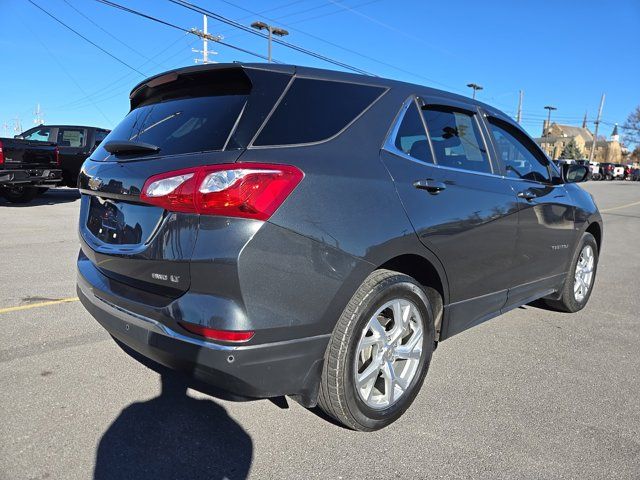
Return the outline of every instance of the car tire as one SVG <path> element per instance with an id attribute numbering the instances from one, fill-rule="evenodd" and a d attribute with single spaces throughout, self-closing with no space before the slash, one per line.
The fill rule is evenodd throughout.
<path id="1" fill-rule="evenodd" d="M 574 313 L 584 308 L 589 300 L 595 281 L 599 255 L 597 242 L 591 233 L 584 233 L 572 260 L 571 268 L 566 279 L 560 298 L 555 300 L 545 300 L 545 303 L 553 309 L 565 312 Z M 588 277 L 588 284 L 585 289 L 580 284 L 579 276 L 582 282 L 587 283 L 586 273 L 591 273 Z"/>
<path id="2" fill-rule="evenodd" d="M 348 428 L 361 431 L 374 431 L 387 426 L 399 418 L 411 404 L 420 389 L 429 366 L 434 348 L 434 313 L 428 296 L 438 293 L 422 286 L 413 278 L 398 272 L 380 269 L 370 274 L 351 299 L 337 323 L 327 347 L 319 392 L 318 404 L 323 411 Z"/>
<path id="3" fill-rule="evenodd" d="M 13 203 L 28 203 L 35 198 L 38 194 L 38 188 L 30 186 L 13 186 L 9 187 L 3 187 L 0 193 L 8 202 Z"/>

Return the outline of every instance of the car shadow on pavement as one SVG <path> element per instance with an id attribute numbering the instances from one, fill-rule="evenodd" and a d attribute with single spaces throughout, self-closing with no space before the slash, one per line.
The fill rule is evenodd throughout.
<path id="1" fill-rule="evenodd" d="M 253 457 L 253 444 L 251 438 L 238 423 L 228 416 L 224 408 L 212 400 L 195 399 L 187 395 L 187 385 L 180 375 L 169 372 L 161 376 L 162 382 L 161 395 L 146 402 L 133 403 L 124 409 L 103 435 L 98 446 L 94 474 L 95 480 L 134 479 L 231 479 L 245 479 L 248 475 Z"/>
<path id="2" fill-rule="evenodd" d="M 80 198 L 80 194 L 77 189 L 65 188 L 57 188 L 53 189 L 50 189 L 46 192 L 38 196 L 27 203 L 13 203 L 9 202 L 0 195 L 0 206 L 5 207 L 30 207 L 42 205 L 52 205 L 73 202 Z"/>

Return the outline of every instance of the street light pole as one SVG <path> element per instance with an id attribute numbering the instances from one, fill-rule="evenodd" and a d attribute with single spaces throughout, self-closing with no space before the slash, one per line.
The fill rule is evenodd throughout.
<path id="1" fill-rule="evenodd" d="M 550 119 L 551 113 L 553 110 L 557 110 L 557 108 L 553 106 L 548 105 L 543 108 L 548 110 L 547 128 L 545 132 L 544 131 L 544 136 L 548 136 L 550 127 Z"/>
<path id="2" fill-rule="evenodd" d="M 270 25 L 260 21 L 255 21 L 250 26 L 258 30 L 268 30 L 268 62 L 271 63 L 272 61 L 272 35 L 285 36 L 290 33 L 286 30 Z"/>
<path id="3" fill-rule="evenodd" d="M 476 97 L 476 91 L 481 90 L 483 90 L 483 87 L 475 83 L 470 83 L 466 85 L 468 86 L 466 87 L 472 88 L 473 90 L 472 98 L 475 99 Z"/>

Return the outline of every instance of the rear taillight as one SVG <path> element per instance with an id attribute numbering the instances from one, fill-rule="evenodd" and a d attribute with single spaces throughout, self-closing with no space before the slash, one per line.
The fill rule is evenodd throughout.
<path id="1" fill-rule="evenodd" d="M 58 146 L 55 146 L 54 153 L 55 162 L 57 166 L 60 166 L 59 150 Z"/>
<path id="2" fill-rule="evenodd" d="M 2 166 L 4 164 L 5 160 L 4 156 L 3 145 L 1 141 L 0 142 L 0 166 Z"/>
<path id="3" fill-rule="evenodd" d="M 264 164 L 241 163 L 198 167 L 174 171 L 152 176 L 144 184 L 140 198 L 146 203 L 159 206 L 171 211 L 267 220 L 285 200 L 303 178 L 303 173 L 294 166 Z"/>
<path id="4" fill-rule="evenodd" d="M 180 325 L 188 331 L 192 333 L 206 338 L 212 340 L 237 343 L 249 341 L 254 335 L 254 331 L 241 331 L 223 330 L 213 329 L 190 323 L 183 322 L 179 322 Z"/>

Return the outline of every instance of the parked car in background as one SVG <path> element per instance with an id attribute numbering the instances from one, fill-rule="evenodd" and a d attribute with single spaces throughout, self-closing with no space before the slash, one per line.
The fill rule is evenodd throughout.
<path id="1" fill-rule="evenodd" d="M 624 179 L 627 180 L 631 180 L 632 178 L 634 169 L 632 165 L 623 165 L 624 169 Z"/>
<path id="2" fill-rule="evenodd" d="M 603 162 L 601 163 L 600 164 L 600 172 L 604 180 L 613 180 L 613 173 L 614 167 L 615 167 L 613 163 Z"/>
<path id="3" fill-rule="evenodd" d="M 590 162 L 589 165 L 590 175 L 590 179 L 597 181 L 602 179 L 603 178 L 601 172 L 600 164 L 597 162 Z"/>
<path id="4" fill-rule="evenodd" d="M 421 86 L 381 78 L 287 65 L 234 63 L 186 67 L 146 79 L 130 92 L 131 111 L 84 163 L 79 180 L 81 199 L 79 222 L 78 295 L 84 306 L 128 353 L 184 372 L 215 387 L 219 395 L 237 399 L 292 396 L 308 408 L 318 404 L 326 413 L 351 429 L 370 431 L 389 425 L 410 406 L 424 381 L 436 343 L 540 297 L 555 308 L 574 313 L 585 306 L 593 289 L 602 237 L 602 220 L 592 197 L 575 183 L 585 180 L 587 167 L 573 164 L 558 169 L 510 116 L 477 100 Z"/>
<path id="5" fill-rule="evenodd" d="M 30 201 L 40 192 L 52 186 L 56 186 L 62 182 L 62 172 L 59 165 L 58 149 L 55 143 L 8 138 L 0 138 L 0 196 L 13 203 L 25 203 Z"/>
<path id="6" fill-rule="evenodd" d="M 53 142 L 57 144 L 59 151 L 60 167 L 62 171 L 62 184 L 68 187 L 76 188 L 78 176 L 83 162 L 108 134 L 109 130 L 96 127 L 69 125 L 41 125 L 26 131 L 15 137 L 35 141 Z"/>
<path id="7" fill-rule="evenodd" d="M 625 176 L 626 169 L 624 165 L 618 164 L 613 164 L 612 174 L 612 178 L 615 180 L 624 180 Z"/>

